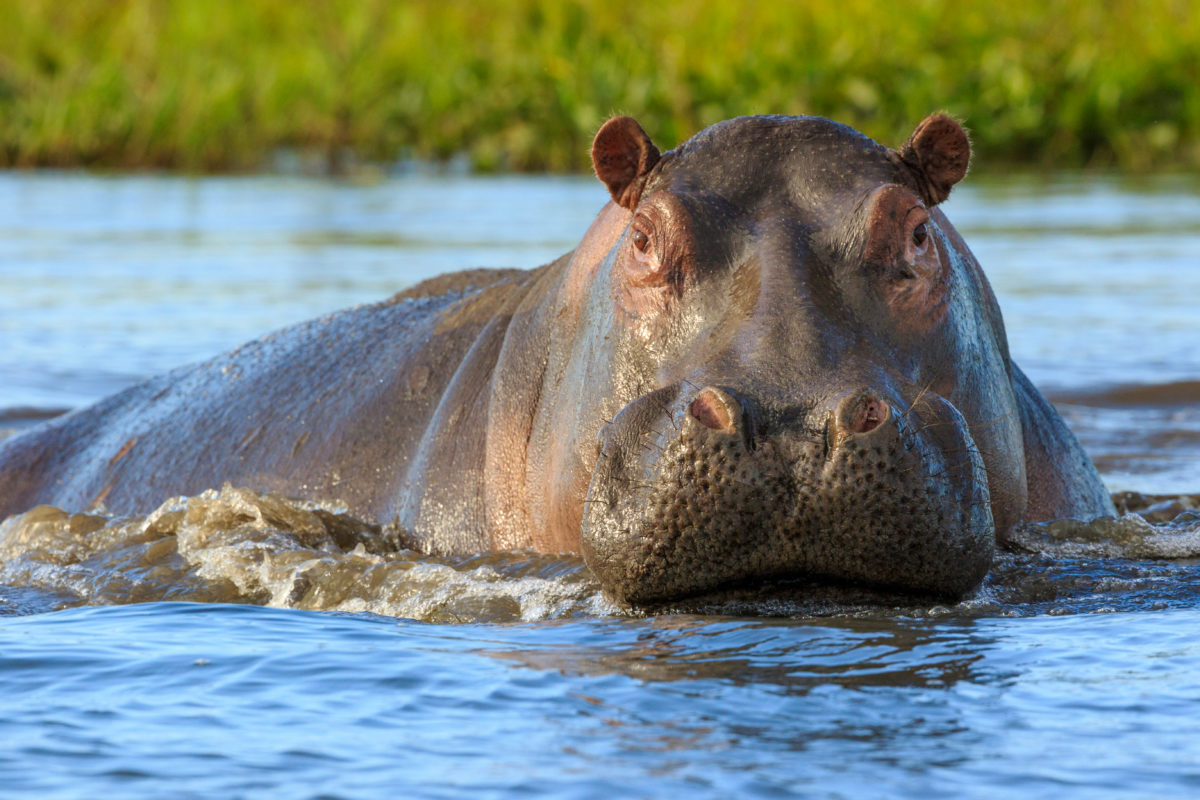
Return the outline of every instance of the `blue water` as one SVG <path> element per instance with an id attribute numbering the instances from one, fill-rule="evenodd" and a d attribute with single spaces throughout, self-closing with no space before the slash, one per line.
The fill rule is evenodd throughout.
<path id="1" fill-rule="evenodd" d="M 1195 703 L 1200 694 L 1200 648 L 1197 611 L 1005 620 L 767 621 L 674 617 L 649 620 L 605 619 L 554 624 L 438 626 L 371 616 L 344 616 L 222 605 L 150 604 L 80 609 L 0 621 L 3 754 L 0 763 L 7 789 L 36 796 L 203 797 L 555 796 L 980 797 L 1189 797 L 1200 789 Z"/>
<path id="2" fill-rule="evenodd" d="M 1200 792 L 1200 565 L 1195 522 L 1144 531 L 1132 523 L 1083 544 L 1045 542 L 1045 552 L 1005 554 L 980 594 L 947 608 L 841 598 L 773 609 L 783 617 L 627 616 L 606 600 L 578 561 L 523 555 L 452 560 L 365 552 L 332 555 L 326 541 L 300 546 L 269 522 L 175 529 L 154 539 L 145 522 L 49 514 L 43 520 L 0 523 L 0 797 L 435 797 L 541 795 L 567 797 L 1195 797 Z M 148 375 L 212 355 L 275 328 L 350 304 L 373 301 L 449 268 L 538 265 L 571 248 L 605 198 L 593 179 L 408 176 L 366 186 L 289 177 L 177 178 L 0 173 L 0 430 L 19 429 L 57 411 L 86 404 Z M 1120 180 L 1072 175 L 967 181 L 946 208 L 982 262 L 1000 298 L 1015 358 L 1057 403 L 1097 463 L 1110 490 L 1166 495 L 1183 508 L 1200 492 L 1200 196 L 1185 179 Z M 184 508 L 261 503 L 263 499 L 226 496 L 188 500 Z"/>

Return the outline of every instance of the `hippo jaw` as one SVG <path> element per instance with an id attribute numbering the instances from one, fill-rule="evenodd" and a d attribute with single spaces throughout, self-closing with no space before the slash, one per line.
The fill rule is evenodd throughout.
<path id="1" fill-rule="evenodd" d="M 901 412 L 869 390 L 845 393 L 826 414 L 825 428 L 800 430 L 765 424 L 756 432 L 753 417 L 733 392 L 715 387 L 682 393 L 678 386 L 643 395 L 628 405 L 605 429 L 584 512 L 581 543 L 585 560 L 609 593 L 621 602 L 642 605 L 675 600 L 750 581 L 795 578 L 849 582 L 917 594 L 958 597 L 977 586 L 991 565 L 995 536 L 985 468 L 961 415 L 947 401 L 926 395 L 911 411 Z"/>

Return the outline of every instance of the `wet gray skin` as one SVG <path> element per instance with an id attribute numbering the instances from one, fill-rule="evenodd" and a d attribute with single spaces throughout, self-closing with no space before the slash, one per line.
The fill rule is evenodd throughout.
<path id="1" fill-rule="evenodd" d="M 627 247 L 612 250 L 614 294 L 633 324 L 612 326 L 615 360 L 644 369 L 647 354 L 657 355 L 657 371 L 643 379 L 663 387 L 631 401 L 603 430 L 583 523 L 582 552 L 612 593 L 635 602 L 661 601 L 727 582 L 772 576 L 817 576 L 945 595 L 960 595 L 978 583 L 990 566 L 996 535 L 1030 512 L 1040 517 L 1108 512 L 1108 500 L 1092 467 L 1054 413 L 1010 362 L 999 310 L 978 265 L 936 205 L 965 171 L 969 146 L 956 122 L 933 116 L 898 154 L 825 119 L 737 119 L 711 128 L 659 161 L 636 190 Z M 1025 450 L 1026 426 L 1059 455 L 1057 485 L 1030 498 Z M 629 127 L 625 147 L 637 151 L 638 131 Z M 628 289 L 631 274 L 647 288 Z"/>
<path id="2" fill-rule="evenodd" d="M 1111 502 L 1088 458 L 1055 412 L 1009 359 L 1001 315 L 978 263 L 937 206 L 966 172 L 970 147 L 959 124 L 937 114 L 923 122 L 900 150 L 889 150 L 847 127 L 820 118 L 744 117 L 713 126 L 663 156 L 632 118 L 614 118 L 598 132 L 593 150 L 596 172 L 613 197 L 573 252 L 534 271 L 479 271 L 436 279 L 382 303 L 354 308 L 279 332 L 208 362 L 164 375 L 0 444 L 0 518 L 44 502 L 73 510 L 103 507 L 114 513 L 147 513 L 171 495 L 192 495 L 224 483 L 334 504 L 392 534 L 394 544 L 442 554 L 531 547 L 544 552 L 580 552 L 612 596 L 626 603 L 651 604 L 778 577 L 842 581 L 917 593 L 957 596 L 975 587 L 988 570 L 996 543 L 1017 521 L 1112 513 Z"/>

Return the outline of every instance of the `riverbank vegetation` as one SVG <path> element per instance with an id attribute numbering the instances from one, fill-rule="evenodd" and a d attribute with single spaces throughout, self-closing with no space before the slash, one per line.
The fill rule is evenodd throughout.
<path id="1" fill-rule="evenodd" d="M 711 0 L 652 3 L 612 0 L 568 4 L 546 0 L 249 0 L 209 3 L 156 0 L 11 0 L 0 28 L 0 165 L 235 170 L 267 168 L 280 150 L 321 154 L 334 168 L 349 159 L 385 162 L 408 158 L 441 160 L 463 154 L 481 170 L 586 170 L 591 135 L 614 112 L 634 113 L 664 150 L 717 119 L 748 113 L 819 114 L 852 124 L 883 142 L 899 144 L 925 114 L 942 108 L 965 120 L 985 168 L 1014 163 L 1039 168 L 1094 167 L 1140 170 L 1200 167 L 1200 16 L 1190 1 L 1007 0 L 972 3 L 930 0 L 885 5 L 864 0 L 750 4 Z"/>

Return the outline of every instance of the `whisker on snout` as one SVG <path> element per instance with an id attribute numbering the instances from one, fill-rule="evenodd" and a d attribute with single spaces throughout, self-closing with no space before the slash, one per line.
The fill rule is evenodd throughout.
<path id="1" fill-rule="evenodd" d="M 907 419 L 911 413 L 925 396 L 932 388 L 932 380 L 930 380 L 918 393 L 911 403 L 909 404 L 908 408 L 904 410 L 900 416 L 900 419 L 907 421 Z"/>

